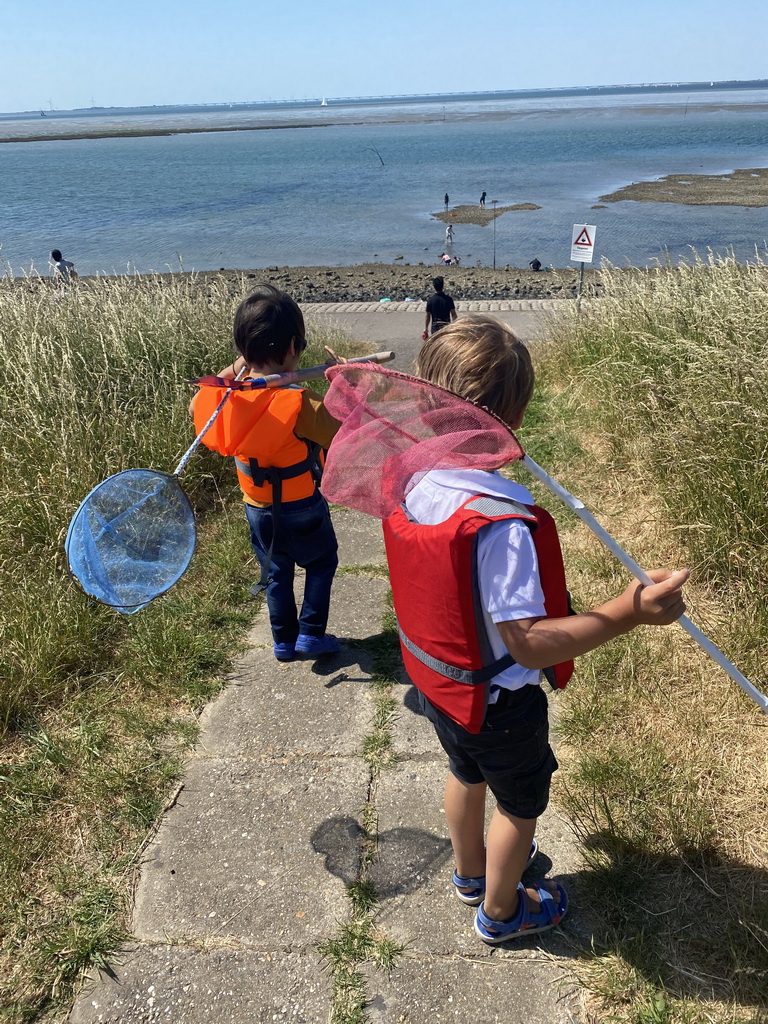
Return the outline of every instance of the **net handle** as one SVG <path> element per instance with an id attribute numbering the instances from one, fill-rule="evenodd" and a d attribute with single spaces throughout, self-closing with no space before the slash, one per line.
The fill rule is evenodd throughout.
<path id="1" fill-rule="evenodd" d="M 179 462 L 172 475 L 177 478 L 186 467 L 194 452 L 200 444 L 203 438 L 216 420 L 230 396 L 232 392 L 228 390 L 220 401 L 208 420 L 198 434 Z M 248 370 L 248 366 L 243 366 L 234 379 L 238 380 L 242 378 Z"/>
<path id="2" fill-rule="evenodd" d="M 329 368 L 329 363 L 317 366 L 269 375 L 254 380 L 254 390 L 275 388 L 288 386 L 302 381 L 321 378 Z M 227 391 L 206 423 L 182 457 L 172 475 L 177 478 L 183 472 L 200 443 L 221 412 L 232 392 Z M 395 359 L 395 353 L 390 350 L 373 353 L 371 355 L 349 358 L 346 363 L 361 363 L 368 362 L 383 363 Z M 239 380 L 247 373 L 248 367 L 244 366 L 234 379 Z"/>
<path id="3" fill-rule="evenodd" d="M 522 460 L 523 465 L 554 494 L 563 501 L 635 577 L 646 586 L 653 585 L 654 581 L 650 577 L 597 521 L 580 500 L 573 496 L 526 454 Z M 768 697 L 756 688 L 740 671 L 687 616 L 682 615 L 677 621 L 692 638 L 742 689 L 758 706 L 764 713 L 768 714 Z"/>

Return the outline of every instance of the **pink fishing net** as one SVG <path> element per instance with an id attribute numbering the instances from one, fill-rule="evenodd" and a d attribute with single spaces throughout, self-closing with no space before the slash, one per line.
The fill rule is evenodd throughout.
<path id="1" fill-rule="evenodd" d="M 411 488 L 430 470 L 470 468 L 492 470 L 523 457 L 524 452 L 510 429 L 492 413 L 435 385 L 415 377 L 369 363 L 332 366 L 326 373 L 331 385 L 323 402 L 330 413 L 343 423 L 328 452 L 321 489 L 328 500 L 384 519 L 397 508 Z"/>

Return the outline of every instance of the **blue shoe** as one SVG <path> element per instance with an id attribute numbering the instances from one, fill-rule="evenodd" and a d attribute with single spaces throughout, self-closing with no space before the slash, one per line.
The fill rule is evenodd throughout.
<path id="1" fill-rule="evenodd" d="M 274 656 L 279 661 L 289 661 L 294 659 L 296 651 L 296 644 L 292 642 L 288 643 L 282 643 L 274 642 L 273 647 Z"/>
<path id="2" fill-rule="evenodd" d="M 296 654 L 310 655 L 314 657 L 338 653 L 341 649 L 340 645 L 336 637 L 327 633 L 322 636 L 316 637 L 305 634 L 299 634 L 295 647 Z"/>
<path id="3" fill-rule="evenodd" d="M 460 876 L 454 871 L 452 882 L 456 888 L 456 895 L 465 904 L 471 906 L 478 906 L 484 899 L 486 884 L 485 876 L 474 878 Z M 535 838 L 532 843 L 528 859 L 524 870 L 528 870 L 533 862 L 538 852 L 538 845 Z"/>
<path id="4" fill-rule="evenodd" d="M 474 927 L 477 934 L 486 944 L 495 945 L 517 938 L 544 932 L 558 925 L 566 913 L 568 906 L 568 899 L 565 891 L 560 885 L 556 885 L 556 894 L 551 893 L 543 880 L 532 884 L 541 901 L 538 913 L 531 910 L 535 905 L 528 895 L 525 887 L 521 882 L 518 886 L 519 908 L 515 917 L 506 921 L 497 921 L 489 918 L 485 913 L 483 903 L 478 907 Z"/>

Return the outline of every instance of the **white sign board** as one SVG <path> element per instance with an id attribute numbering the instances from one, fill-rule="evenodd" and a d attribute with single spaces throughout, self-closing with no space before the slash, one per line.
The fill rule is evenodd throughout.
<path id="1" fill-rule="evenodd" d="M 571 262 L 591 263 L 593 259 L 594 246 L 596 233 L 596 229 L 595 225 L 577 224 L 573 226 L 571 246 L 571 254 L 570 258 Z"/>

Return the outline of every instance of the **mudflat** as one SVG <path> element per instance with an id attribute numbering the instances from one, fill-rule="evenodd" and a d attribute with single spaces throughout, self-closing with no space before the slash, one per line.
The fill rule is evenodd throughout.
<path id="1" fill-rule="evenodd" d="M 664 202 L 688 205 L 723 205 L 749 207 L 768 207 L 768 168 L 747 169 L 737 169 L 730 173 L 720 175 L 672 174 L 654 180 L 633 183 L 609 194 L 600 197 L 600 202 L 636 201 L 641 202 Z"/>

